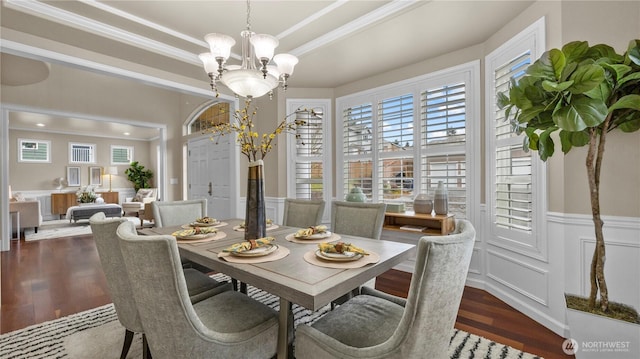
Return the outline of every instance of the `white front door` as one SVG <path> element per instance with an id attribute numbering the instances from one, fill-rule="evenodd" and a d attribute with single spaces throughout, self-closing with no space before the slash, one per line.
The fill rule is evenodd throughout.
<path id="1" fill-rule="evenodd" d="M 230 165 L 230 145 L 229 140 L 232 136 L 221 136 L 217 142 L 208 138 L 197 139 L 189 141 L 188 146 L 188 177 L 189 185 L 188 198 L 191 199 L 207 198 L 208 216 L 219 219 L 232 218 L 235 212 L 232 210 L 236 207 L 232 203 L 231 195 L 236 192 L 232 188 L 236 186 L 232 180 L 232 176 L 233 172 Z"/>

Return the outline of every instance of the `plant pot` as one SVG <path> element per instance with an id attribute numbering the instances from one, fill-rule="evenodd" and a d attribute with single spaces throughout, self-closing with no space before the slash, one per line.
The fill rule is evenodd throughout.
<path id="1" fill-rule="evenodd" d="M 608 358 L 619 359 L 635 359 L 640 358 L 640 325 L 585 312 L 567 308 L 567 316 L 570 332 L 570 339 L 575 341 L 569 349 L 567 340 L 563 345 L 563 350 L 568 354 L 574 354 L 577 359 L 604 359 Z"/>

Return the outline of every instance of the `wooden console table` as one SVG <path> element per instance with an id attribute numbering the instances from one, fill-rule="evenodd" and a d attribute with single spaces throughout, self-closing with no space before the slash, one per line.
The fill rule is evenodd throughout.
<path id="1" fill-rule="evenodd" d="M 66 215 L 68 207 L 77 206 L 77 197 L 75 192 L 67 192 L 63 193 L 51 193 L 51 213 L 59 215 Z M 119 204 L 119 192 L 97 192 L 104 199 L 105 203 Z"/>
<path id="2" fill-rule="evenodd" d="M 397 213 L 385 212 L 385 222 L 383 228 L 389 230 L 394 230 L 406 232 L 411 232 L 419 234 L 434 235 L 447 235 L 455 230 L 455 216 L 452 214 L 444 215 L 418 214 L 407 211 L 408 212 Z M 414 229 L 403 229 L 402 226 L 410 226 Z M 417 227 L 423 227 L 422 231 Z"/>

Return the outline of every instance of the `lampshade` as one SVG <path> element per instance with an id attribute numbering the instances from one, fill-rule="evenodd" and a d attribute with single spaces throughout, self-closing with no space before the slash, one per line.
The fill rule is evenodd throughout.
<path id="1" fill-rule="evenodd" d="M 251 97 L 256 98 L 264 95 L 270 91 L 278 85 L 278 79 L 269 73 L 265 79 L 262 72 L 258 70 L 244 69 L 239 69 L 237 70 L 228 72 L 221 78 L 221 82 L 235 93 L 243 97 Z"/>
<path id="2" fill-rule="evenodd" d="M 294 67 L 299 62 L 298 58 L 292 55 L 288 54 L 277 54 L 273 59 L 277 66 L 280 73 L 289 75 L 293 74 Z"/>
<path id="3" fill-rule="evenodd" d="M 217 71 L 218 65 L 215 59 L 211 53 L 207 52 L 208 53 L 200 53 L 199 57 L 203 63 L 206 72 L 209 73 L 213 73 Z"/>
<path id="4" fill-rule="evenodd" d="M 225 60 L 229 58 L 231 50 L 231 47 L 235 45 L 236 41 L 230 36 L 224 34 L 214 33 L 208 33 L 204 38 L 209 45 L 211 53 L 214 58 L 221 58 Z"/>
<path id="5" fill-rule="evenodd" d="M 255 34 L 249 39 L 254 48 L 256 58 L 259 60 L 266 59 L 267 63 L 274 55 L 275 48 L 279 45 L 279 41 L 273 36 L 265 34 Z"/>
<path id="6" fill-rule="evenodd" d="M 114 166 L 108 168 L 107 174 L 112 175 L 117 175 L 118 173 L 118 168 Z"/>

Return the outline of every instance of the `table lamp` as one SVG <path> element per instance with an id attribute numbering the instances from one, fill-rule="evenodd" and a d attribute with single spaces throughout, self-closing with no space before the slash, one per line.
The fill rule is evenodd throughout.
<path id="1" fill-rule="evenodd" d="M 112 177 L 113 175 L 117 175 L 118 173 L 117 167 L 113 166 L 111 167 L 109 167 L 108 170 L 107 174 L 109 175 L 109 192 L 112 192 Z"/>

